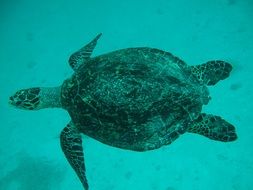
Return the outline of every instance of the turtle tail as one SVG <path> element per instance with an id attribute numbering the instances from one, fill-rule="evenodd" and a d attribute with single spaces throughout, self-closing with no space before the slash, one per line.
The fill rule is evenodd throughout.
<path id="1" fill-rule="evenodd" d="M 215 85 L 218 81 L 226 79 L 229 75 L 232 70 L 232 65 L 224 61 L 216 60 L 214 61 L 209 61 L 206 63 L 200 65 L 192 66 L 191 67 L 191 71 L 194 76 L 203 84 L 208 85 Z"/>

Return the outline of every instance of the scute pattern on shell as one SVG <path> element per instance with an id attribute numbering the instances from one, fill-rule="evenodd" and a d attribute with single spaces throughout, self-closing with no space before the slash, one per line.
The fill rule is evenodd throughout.
<path id="1" fill-rule="evenodd" d="M 106 144 L 122 148 L 138 150 L 154 149 L 170 143 L 181 134 L 185 132 L 188 126 L 188 122 L 197 117 L 201 110 L 203 99 L 208 98 L 208 92 L 205 86 L 200 85 L 196 78 L 191 75 L 190 71 L 185 63 L 171 54 L 160 50 L 149 48 L 130 48 L 128 49 L 120 50 L 93 58 L 79 68 L 72 77 L 64 82 L 62 90 L 62 104 L 69 112 L 72 120 L 81 132 L 98 140 Z"/>

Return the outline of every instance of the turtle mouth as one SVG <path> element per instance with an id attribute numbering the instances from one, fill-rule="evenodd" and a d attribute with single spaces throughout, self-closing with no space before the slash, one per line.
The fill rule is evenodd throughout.
<path id="1" fill-rule="evenodd" d="M 18 106 L 18 102 L 16 101 L 15 100 L 13 96 L 12 95 L 9 99 L 8 104 L 9 102 L 9 105 L 17 107 L 15 106 Z"/>
<path id="2" fill-rule="evenodd" d="M 8 103 L 12 105 L 14 100 L 15 99 L 11 96 L 9 99 Z"/>

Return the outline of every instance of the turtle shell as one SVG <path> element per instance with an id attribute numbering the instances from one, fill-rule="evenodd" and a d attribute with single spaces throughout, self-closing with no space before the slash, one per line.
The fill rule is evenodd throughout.
<path id="1" fill-rule="evenodd" d="M 129 48 L 116 51 L 96 57 L 92 58 L 85 63 L 81 65 L 71 78 L 66 80 L 63 84 L 62 89 L 62 104 L 64 108 L 68 110 L 72 120 L 81 132 L 102 142 L 117 147 L 129 149 L 141 149 L 144 144 L 149 142 L 149 138 L 157 139 L 157 143 L 153 143 L 150 149 L 157 148 L 170 142 L 166 140 L 166 135 L 173 132 L 175 126 L 182 125 L 182 133 L 186 131 L 189 122 L 197 117 L 201 111 L 202 105 L 207 103 L 208 97 L 208 92 L 206 86 L 201 85 L 198 81 L 191 73 L 190 69 L 183 61 L 169 53 L 157 49 L 149 48 Z"/>

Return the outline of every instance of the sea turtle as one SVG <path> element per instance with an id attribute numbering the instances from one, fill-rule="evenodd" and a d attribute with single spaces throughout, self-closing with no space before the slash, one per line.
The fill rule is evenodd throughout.
<path id="1" fill-rule="evenodd" d="M 61 86 L 53 88 L 43 88 L 39 87 L 20 90 L 10 97 L 9 102 L 17 108 L 32 110 L 57 107 L 67 110 L 71 116 L 71 120 L 61 132 L 60 139 L 62 149 L 67 159 L 82 183 L 85 190 L 88 190 L 88 183 L 86 178 L 81 133 L 93 138 L 105 144 L 124 149 L 136 151 L 146 151 L 156 149 L 162 146 L 170 144 L 180 136 L 186 132 L 196 133 L 214 140 L 227 142 L 236 140 L 237 136 L 235 131 L 235 127 L 220 117 L 210 114 L 201 113 L 202 106 L 207 104 L 210 99 L 207 86 L 214 85 L 220 80 L 227 78 L 233 67 L 227 62 L 217 60 L 194 66 L 189 66 L 183 61 L 170 53 L 155 48 L 143 47 L 122 49 L 92 58 L 91 55 L 101 35 L 100 33 L 92 41 L 70 56 L 69 63 L 75 73 L 69 79 L 65 80 Z"/>

